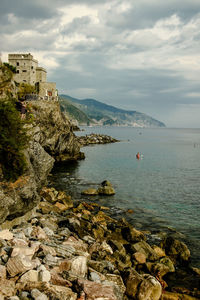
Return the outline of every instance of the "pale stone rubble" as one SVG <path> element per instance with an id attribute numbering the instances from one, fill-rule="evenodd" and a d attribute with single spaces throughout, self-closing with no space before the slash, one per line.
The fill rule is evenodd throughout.
<path id="1" fill-rule="evenodd" d="M 71 198 L 63 192 L 59 192 L 52 188 L 43 188 L 41 194 L 42 199 L 37 208 L 36 214 L 18 225 L 13 226 L 2 226 L 0 232 L 0 299 L 21 300 L 33 299 L 42 300 L 50 299 L 75 300 L 116 300 L 137 299 L 142 300 L 175 299 L 198 299 L 200 295 L 198 290 L 180 294 L 167 292 L 162 293 L 163 276 L 170 272 L 175 272 L 175 266 L 178 260 L 187 262 L 190 256 L 190 252 L 185 244 L 176 240 L 165 240 L 162 244 L 162 249 L 158 246 L 151 246 L 147 243 L 145 233 L 137 230 L 123 219 L 119 221 L 115 220 L 104 212 L 105 208 L 93 203 L 81 202 L 75 206 Z M 158 270 L 161 275 L 160 279 L 155 278 Z"/>

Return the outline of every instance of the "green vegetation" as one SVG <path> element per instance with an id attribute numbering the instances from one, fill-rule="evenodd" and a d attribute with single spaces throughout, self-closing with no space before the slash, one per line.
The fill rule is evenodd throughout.
<path id="1" fill-rule="evenodd" d="M 21 83 L 19 86 L 18 94 L 18 98 L 20 99 L 24 99 L 27 94 L 30 94 L 35 93 L 35 86 L 29 85 L 31 84 Z"/>
<path id="2" fill-rule="evenodd" d="M 15 99 L 9 97 L 6 99 L 1 99 L 0 104 L 0 117 L 1 115 L 0 122 L 0 163 L 2 167 L 3 175 L 6 180 L 12 181 L 16 180 L 19 176 L 23 174 L 26 168 L 26 160 L 23 151 L 26 147 L 29 139 L 27 132 L 27 129 L 24 128 L 24 124 L 20 117 L 20 113 L 16 110 L 15 103 Z"/>
<path id="3" fill-rule="evenodd" d="M 97 123 L 103 125 L 133 126 L 140 127 L 165 127 L 165 124 L 143 113 L 135 111 L 131 111 L 120 109 L 115 107 L 98 101 L 93 99 L 85 99 L 81 100 L 79 99 L 73 98 L 67 95 L 61 95 L 63 103 L 66 101 L 77 107 L 81 111 L 86 114 L 88 118 L 93 120 L 93 123 Z"/>
<path id="4" fill-rule="evenodd" d="M 59 98 L 60 105 L 61 109 L 62 112 L 66 112 L 72 120 L 73 119 L 74 119 L 78 121 L 81 126 L 81 124 L 85 124 L 89 125 L 92 122 L 84 112 L 82 111 L 77 107 L 72 104 L 66 99 Z"/>
<path id="5" fill-rule="evenodd" d="M 16 67 L 13 66 L 8 63 L 5 63 L 4 61 L 4 66 L 5 66 L 14 73 L 16 73 Z"/>

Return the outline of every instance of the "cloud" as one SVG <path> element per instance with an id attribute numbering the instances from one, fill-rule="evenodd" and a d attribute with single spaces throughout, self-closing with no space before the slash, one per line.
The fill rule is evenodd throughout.
<path id="1" fill-rule="evenodd" d="M 169 0 L 164 2 L 159 0 L 142 0 L 138 1 L 124 0 L 92 0 L 46 0 L 42 1 L 24 0 L 13 1 L 9 0 L 1 0 L 0 8 L 0 43 L 4 61 L 9 53 L 31 52 L 40 64 L 48 70 L 48 80 L 57 82 L 58 89 L 79 98 L 90 97 L 122 108 L 141 111 L 151 115 L 170 125 L 175 108 L 177 114 L 181 112 L 180 106 L 184 104 L 184 113 L 187 108 L 191 113 L 191 105 L 198 105 L 200 90 L 199 84 L 200 70 L 200 2 L 196 0 L 181 0 Z M 182 120 L 176 117 L 177 122 Z"/>

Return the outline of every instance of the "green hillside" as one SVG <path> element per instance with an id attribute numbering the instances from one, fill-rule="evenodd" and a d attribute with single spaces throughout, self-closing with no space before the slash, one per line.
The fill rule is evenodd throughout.
<path id="1" fill-rule="evenodd" d="M 79 99 L 73 98 L 67 95 L 61 95 L 62 103 L 66 102 L 70 103 L 74 106 L 80 111 L 81 111 L 87 116 L 89 124 L 93 123 L 100 125 L 115 125 L 122 126 L 145 127 L 165 127 L 165 124 L 145 114 L 135 111 L 131 111 L 120 109 L 115 107 L 98 101 L 93 99 L 85 99 L 81 100 Z"/>
<path id="2" fill-rule="evenodd" d="M 61 111 L 67 114 L 71 120 L 75 120 L 77 121 L 79 125 L 88 125 L 92 123 L 92 122 L 84 112 L 79 109 L 69 101 L 65 98 L 66 99 L 59 98 L 60 105 L 61 109 Z"/>

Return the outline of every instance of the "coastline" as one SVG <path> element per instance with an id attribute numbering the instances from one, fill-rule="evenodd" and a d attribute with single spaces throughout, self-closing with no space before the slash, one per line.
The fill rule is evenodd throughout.
<path id="1" fill-rule="evenodd" d="M 200 269 L 190 266 L 190 251 L 185 243 L 175 237 L 164 234 L 160 236 L 159 240 L 155 238 L 155 234 L 145 229 L 138 230 L 126 220 L 134 211 L 126 211 L 126 218 L 118 214 L 116 218 L 113 213 L 113 209 L 101 204 L 95 203 L 93 196 L 81 196 L 77 199 L 72 199 L 69 194 L 51 187 L 43 187 L 40 194 L 41 200 L 32 213 L 22 217 L 17 224 L 17 219 L 10 222 L 8 221 L 2 225 L 0 233 L 0 255 L 1 263 L 0 294 L 1 298 L 15 296 L 15 300 L 41 297 L 43 300 L 52 299 L 91 300 L 96 299 L 113 300 L 144 299 L 164 300 L 175 299 L 192 300 L 200 298 Z M 108 196 L 101 196 L 108 200 Z"/>
<path id="2" fill-rule="evenodd" d="M 0 289 L 3 296 L 12 296 L 17 295 L 19 300 L 26 292 L 26 297 L 34 297 L 35 293 L 46 299 L 53 297 L 57 299 L 90 299 L 103 298 L 111 300 L 134 299 L 149 299 L 149 295 L 153 300 L 164 299 L 200 299 L 199 280 L 199 269 L 189 267 L 190 254 L 189 250 L 185 244 L 173 238 L 165 237 L 160 246 L 148 244 L 147 237 L 151 233 L 137 230 L 123 218 L 117 220 L 109 216 L 109 208 L 93 203 L 88 203 L 82 200 L 75 203 L 67 193 L 57 191 L 53 188 L 43 188 L 41 192 L 41 200 L 32 216 L 20 221 L 18 225 L 10 223 L 9 229 L 0 231 L 1 243 L 1 271 L 2 277 Z M 5 253 L 6 247 L 11 250 Z"/>
<path id="3" fill-rule="evenodd" d="M 182 286 L 183 292 L 184 295 L 184 288 L 186 288 L 188 283 L 188 279 L 191 274 L 192 274 L 191 278 L 191 282 L 197 281 L 198 282 L 196 288 L 198 287 L 199 283 L 199 269 L 191 266 L 190 263 L 190 258 L 187 263 L 183 263 L 183 264 L 182 268 L 178 262 L 178 273 L 171 273 L 167 275 L 167 279 L 169 284 L 169 290 L 174 291 L 181 291 L 181 287 L 174 287 L 175 282 L 180 282 Z M 170 240 L 170 239 L 179 240 L 179 242 L 183 243 L 184 238 L 183 240 L 182 235 L 177 232 L 176 231 L 169 228 L 168 234 L 167 232 L 166 234 L 166 230 L 161 232 L 158 228 L 157 233 L 153 233 L 148 230 L 146 230 L 143 228 L 142 232 L 145 232 L 146 238 L 151 247 L 154 243 L 154 247 L 161 243 L 159 242 L 158 244 L 158 240 L 161 242 L 162 238 Z M 113 218 L 119 220 L 120 218 L 119 214 L 122 213 L 126 220 L 129 220 L 131 215 L 133 211 L 122 210 L 115 207 L 114 213 L 111 207 L 105 207 L 107 215 L 108 215 Z M 79 201 L 76 202 L 85 202 L 89 205 L 102 206 L 98 203 L 98 199 L 97 198 L 95 202 L 95 196 L 81 195 L 83 196 L 79 196 Z M 184 278 L 184 273 L 187 273 L 187 279 Z M 90 144 L 95 144 L 93 140 Z M 192 278 L 193 274 L 194 276 L 197 279 Z M 116 215 L 116 210 L 118 210 L 118 212 Z M 96 142 L 97 145 L 100 142 Z M 181 271 L 179 269 L 184 268 Z M 198 272 L 195 274 L 196 270 Z M 185 244 L 186 248 L 188 247 Z M 88 145 L 89 143 L 85 144 Z M 191 292 L 190 295 L 192 294 Z"/>

